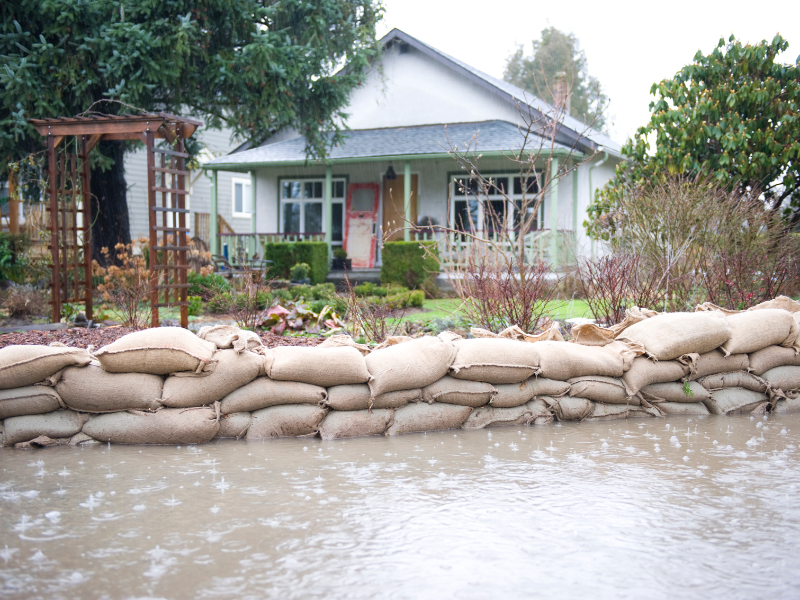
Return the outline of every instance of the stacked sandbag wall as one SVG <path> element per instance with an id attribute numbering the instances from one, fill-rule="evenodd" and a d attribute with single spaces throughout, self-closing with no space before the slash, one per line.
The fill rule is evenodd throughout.
<path id="1" fill-rule="evenodd" d="M 228 326 L 202 329 L 198 335 L 179 328 L 156 328 L 129 334 L 95 352 L 61 346 L 12 346 L 0 349 L 0 414 L 4 445 L 28 448 L 65 444 L 113 443 L 132 444 L 196 444 L 220 438 L 320 437 L 324 439 L 510 425 L 523 426 L 561 421 L 590 421 L 626 418 L 800 411 L 799 305 L 787 299 L 743 312 L 727 314 L 717 310 L 659 315 L 635 311 L 625 328 L 582 332 L 587 343 L 526 339 L 515 329 L 506 337 L 485 332 L 477 339 L 464 339 L 453 333 L 417 338 L 392 338 L 375 351 L 339 335 L 316 347 L 264 347 L 257 335 Z"/>

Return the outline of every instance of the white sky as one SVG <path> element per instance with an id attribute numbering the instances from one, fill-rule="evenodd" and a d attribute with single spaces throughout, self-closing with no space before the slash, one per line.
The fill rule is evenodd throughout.
<path id="1" fill-rule="evenodd" d="M 386 14 L 379 31 L 380 37 L 395 27 L 495 77 L 502 78 L 505 62 L 518 44 L 524 44 L 526 55 L 531 53 L 530 42 L 539 37 L 542 29 L 551 25 L 576 35 L 587 56 L 589 73 L 598 78 L 611 102 L 608 113 L 611 137 L 620 144 L 649 120 L 650 87 L 653 83 L 671 76 L 691 61 L 697 50 L 712 51 L 720 37 L 728 38 L 732 32 L 741 40 L 756 43 L 763 39 L 771 40 L 778 31 L 791 45 L 780 58 L 785 63 L 794 63 L 800 53 L 800 0 L 739 1 L 673 0 L 669 2 L 637 1 L 592 2 L 577 0 L 547 3 L 528 0 L 385 0 Z"/>

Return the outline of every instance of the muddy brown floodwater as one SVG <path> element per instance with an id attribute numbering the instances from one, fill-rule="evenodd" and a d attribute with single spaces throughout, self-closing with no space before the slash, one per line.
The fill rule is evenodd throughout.
<path id="1" fill-rule="evenodd" d="M 800 594 L 800 414 L 761 419 L 747 416 L 637 420 L 434 433 L 325 442 L 315 439 L 223 442 L 200 446 L 166 447 L 118 446 L 60 447 L 39 451 L 0 450 L 0 595 L 7 598 L 510 598 L 797 598 Z"/>

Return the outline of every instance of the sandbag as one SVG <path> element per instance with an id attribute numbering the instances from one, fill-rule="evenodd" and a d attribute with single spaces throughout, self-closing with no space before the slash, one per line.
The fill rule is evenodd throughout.
<path id="1" fill-rule="evenodd" d="M 760 375 L 773 368 L 779 366 L 800 366 L 800 355 L 795 349 L 776 346 L 771 346 L 749 355 L 749 370 L 756 375 Z"/>
<path id="2" fill-rule="evenodd" d="M 328 397 L 325 388 L 305 383 L 276 381 L 266 377 L 259 377 L 251 382 L 231 392 L 222 399 L 220 407 L 221 414 L 231 414 L 241 412 L 251 412 L 273 406 L 293 404 L 308 404 L 319 405 Z"/>
<path id="3" fill-rule="evenodd" d="M 704 377 L 697 381 L 708 390 L 715 390 L 730 387 L 739 387 L 762 393 L 767 393 L 767 384 L 763 379 L 745 371 L 739 371 L 728 373 L 721 373 Z"/>
<path id="4" fill-rule="evenodd" d="M 330 411 L 319 426 L 320 437 L 324 440 L 375 435 L 382 435 L 392 422 L 393 410 L 389 409 L 376 409 L 371 411 L 367 410 L 345 411 Z"/>
<path id="5" fill-rule="evenodd" d="M 51 388 L 42 386 L 25 386 L 27 387 L 0 390 L 0 420 L 18 416 L 45 414 L 61 408 L 60 398 L 57 392 Z"/>
<path id="6" fill-rule="evenodd" d="M 793 313 L 800 312 L 800 302 L 793 300 L 786 296 L 782 295 L 770 300 L 761 303 L 747 309 L 750 311 L 765 309 L 781 309 Z"/>
<path id="7" fill-rule="evenodd" d="M 701 416 L 709 415 L 710 413 L 704 402 L 662 402 L 657 405 L 660 410 L 665 414 L 670 415 Z"/>
<path id="8" fill-rule="evenodd" d="M 386 435 L 391 436 L 407 433 L 433 431 L 460 428 L 472 411 L 471 407 L 452 404 L 438 403 L 428 404 L 423 402 L 410 404 L 394 410 L 394 421 L 386 431 Z"/>
<path id="9" fill-rule="evenodd" d="M 167 377 L 164 383 L 161 403 L 168 407 L 183 408 L 208 405 L 223 398 L 232 392 L 250 383 L 262 373 L 264 357 L 246 349 L 240 353 L 233 349 L 226 349 L 216 352 L 217 365 L 212 373 L 177 373 Z"/>
<path id="10" fill-rule="evenodd" d="M 775 405 L 771 412 L 774 414 L 788 414 L 800 412 L 800 398 L 787 398 L 783 399 L 779 399 Z"/>
<path id="11" fill-rule="evenodd" d="M 267 375 L 272 379 L 283 381 L 294 381 L 327 387 L 346 384 L 366 383 L 370 377 L 364 358 L 358 350 L 352 347 L 317 348 L 309 347 L 285 347 L 274 348 L 268 351 L 266 361 Z"/>
<path id="12" fill-rule="evenodd" d="M 165 375 L 178 372 L 199 372 L 212 370 L 214 362 L 213 357 L 217 349 L 215 344 L 201 339 L 188 330 L 178 327 L 158 327 L 130 333 L 101 348 L 95 355 L 106 371 L 114 373 L 147 373 L 157 375 Z"/>
<path id="13" fill-rule="evenodd" d="M 747 354 L 732 354 L 726 357 L 721 350 L 715 350 L 696 356 L 694 363 L 694 370 L 690 373 L 689 380 L 695 380 L 709 375 L 727 372 L 746 371 L 749 367 L 749 358 Z"/>
<path id="14" fill-rule="evenodd" d="M 439 402 L 474 407 L 482 406 L 488 404 L 497 393 L 496 387 L 488 383 L 466 380 L 460 380 L 449 376 L 445 376 L 436 382 L 422 389 L 422 399 L 427 403 Z"/>
<path id="15" fill-rule="evenodd" d="M 762 379 L 773 389 L 778 389 L 784 392 L 800 390 L 800 366 L 778 366 L 767 371 L 762 375 Z"/>
<path id="16" fill-rule="evenodd" d="M 595 401 L 613 404 L 640 404 L 639 398 L 633 397 L 629 397 L 626 391 L 624 383 L 620 379 L 600 376 L 585 376 L 581 377 L 573 378 L 568 381 L 570 385 L 569 395 L 589 399 Z"/>
<path id="17" fill-rule="evenodd" d="M 32 385 L 41 381 L 68 366 L 81 366 L 86 365 L 92 360 L 89 354 L 85 349 L 66 347 L 56 347 L 37 345 L 13 345 L 0 349 L 0 389 L 19 388 Z"/>
<path id="18" fill-rule="evenodd" d="M 56 386 L 57 391 L 67 406 L 74 410 L 93 413 L 123 411 L 131 409 L 146 410 L 156 410 L 162 407 L 160 401 L 162 392 L 163 380 L 160 376 L 141 373 L 109 373 L 102 368 L 99 362 L 94 361 L 85 367 L 72 367 L 64 369 Z"/>
<path id="19" fill-rule="evenodd" d="M 32 440 L 15 444 L 14 448 L 21 449 L 36 449 L 62 445 L 69 445 L 72 438 L 61 438 L 53 439 L 46 436 L 38 436 Z"/>
<path id="20" fill-rule="evenodd" d="M 249 440 L 268 438 L 309 436 L 317 434 L 320 423 L 327 413 L 327 409 L 307 404 L 275 406 L 259 410 L 252 413 L 252 421 L 245 438 Z"/>
<path id="21" fill-rule="evenodd" d="M 712 391 L 710 400 L 703 401 L 711 413 L 716 415 L 735 414 L 743 414 L 748 413 L 757 408 L 768 400 L 767 395 L 742 388 L 724 388 L 724 389 Z"/>
<path id="22" fill-rule="evenodd" d="M 551 379 L 566 381 L 573 378 L 590 375 L 595 375 L 611 377 L 621 377 L 626 369 L 630 366 L 636 354 L 621 344 L 614 342 L 604 346 L 587 346 L 573 343 L 555 342 L 540 342 L 535 345 L 539 353 L 540 376 Z"/>
<path id="23" fill-rule="evenodd" d="M 58 410 L 45 414 L 19 416 L 6 419 L 3 423 L 3 446 L 12 446 L 19 443 L 29 441 L 40 436 L 45 436 L 51 438 L 69 438 L 81 431 L 90 416 L 69 410 Z"/>
<path id="24" fill-rule="evenodd" d="M 476 408 L 462 425 L 462 429 L 479 429 L 490 427 L 519 425 L 526 426 L 530 425 L 538 418 L 548 418 L 552 420 L 552 414 L 543 400 L 533 400 L 523 405 L 509 408 L 496 408 L 492 406 L 487 406 Z"/>
<path id="25" fill-rule="evenodd" d="M 360 344 L 354 341 L 351 336 L 343 334 L 339 334 L 328 337 L 327 339 L 317 346 L 317 348 L 351 347 L 352 347 L 359 351 L 363 356 L 367 356 L 371 352 L 371 348 L 366 344 Z M 390 345 L 393 345 L 393 343 L 397 343 L 398 337 L 392 336 L 383 344 Z M 377 347 L 379 348 L 384 345 L 382 345 Z"/>
<path id="26" fill-rule="evenodd" d="M 162 409 L 155 413 L 136 411 L 109 413 L 93 416 L 84 426 L 83 432 L 98 441 L 122 444 L 139 444 L 170 445 L 204 443 L 209 441 L 218 433 L 219 425 L 216 410 L 212 407 L 181 409 Z"/>
<path id="27" fill-rule="evenodd" d="M 564 344 L 564 342 L 538 342 L 534 344 L 502 338 L 482 338 L 476 339 L 459 340 L 454 343 L 457 352 L 451 367 L 451 376 L 460 379 L 498 384 L 519 383 L 539 373 L 539 346 L 544 343 L 553 344 Z"/>
<path id="28" fill-rule="evenodd" d="M 521 406 L 532 400 L 535 396 L 546 396 L 559 397 L 569 392 L 570 387 L 568 383 L 540 377 L 533 377 L 520 383 L 506 384 L 499 384 L 495 385 L 497 392 L 491 403 L 492 407 L 499 408 L 511 408 Z"/>
<path id="29" fill-rule="evenodd" d="M 76 434 L 69 439 L 69 446 L 87 446 L 100 444 L 100 442 L 81 432 Z"/>
<path id="30" fill-rule="evenodd" d="M 641 396 L 650 403 L 661 403 L 665 402 L 678 403 L 693 403 L 702 402 L 710 398 L 710 392 L 699 383 L 694 381 L 683 383 L 677 382 L 659 383 L 653 384 L 643 387 L 640 391 Z"/>
<path id="31" fill-rule="evenodd" d="M 565 421 L 582 420 L 592 412 L 594 403 L 588 399 L 573 397 L 551 398 L 553 397 L 542 397 L 542 399 L 553 412 L 559 421 Z"/>
<path id="32" fill-rule="evenodd" d="M 377 409 L 384 409 L 397 408 L 411 402 L 421 401 L 421 389 L 395 391 L 379 395 L 372 398 L 369 386 L 364 383 L 329 387 L 327 391 L 328 395 L 323 405 L 338 411 L 345 411 L 364 410 L 372 408 Z"/>
<path id="33" fill-rule="evenodd" d="M 626 315 L 623 321 L 607 328 L 598 325 L 593 323 L 586 323 L 573 326 L 571 332 L 574 342 L 585 345 L 596 346 L 604 346 L 614 341 L 625 329 L 638 322 L 658 315 L 657 312 L 644 308 L 632 307 L 626 310 Z"/>
<path id="34" fill-rule="evenodd" d="M 442 340 L 436 337 L 422 337 L 411 341 L 390 346 L 380 350 L 374 351 L 365 358 L 366 365 L 371 377 L 369 383 L 373 396 L 393 391 L 422 388 L 435 382 L 447 374 L 456 355 L 457 350 L 452 342 Z"/>
<path id="35" fill-rule="evenodd" d="M 762 309 L 764 310 L 748 311 L 727 316 L 727 321 L 731 334 L 729 339 L 720 348 L 726 356 L 733 354 L 752 353 L 773 345 L 793 347 L 797 338 L 798 328 L 796 321 L 790 312 L 779 309 Z"/>
<path id="36" fill-rule="evenodd" d="M 252 420 L 251 412 L 238 412 L 236 413 L 222 415 L 219 420 L 219 428 L 215 438 L 232 438 L 239 439 L 245 436 Z"/>
<path id="37" fill-rule="evenodd" d="M 672 360 L 688 353 L 696 353 L 701 354 L 715 349 L 727 342 L 731 334 L 725 315 L 718 312 L 697 312 L 693 313 L 679 313 L 663 314 L 643 320 L 628 327 L 618 339 L 643 345 L 648 355 L 658 360 Z"/>
<path id="38" fill-rule="evenodd" d="M 216 326 L 207 326 L 203 327 L 198 331 L 197 336 L 202 339 L 214 343 L 218 349 L 224 349 L 233 348 L 238 354 L 246 350 L 254 350 L 264 345 L 256 332 L 243 330 L 231 325 L 218 325 Z"/>
<path id="39" fill-rule="evenodd" d="M 643 357 L 634 359 L 632 367 L 621 377 L 627 389 L 628 394 L 632 396 L 643 388 L 652 384 L 678 381 L 687 375 L 690 370 L 689 365 L 678 361 L 653 361 Z"/>
<path id="40" fill-rule="evenodd" d="M 587 421 L 599 421 L 623 419 L 634 418 L 641 418 L 660 417 L 661 413 L 657 409 L 640 406 L 616 404 L 606 404 L 597 402 L 593 404 L 592 411 L 582 420 Z"/>

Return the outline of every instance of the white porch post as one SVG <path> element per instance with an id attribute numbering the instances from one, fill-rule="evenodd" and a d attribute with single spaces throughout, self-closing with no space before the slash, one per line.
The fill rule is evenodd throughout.
<path id="1" fill-rule="evenodd" d="M 257 204 L 256 203 L 256 175 L 255 171 L 250 171 L 251 185 L 251 231 L 252 235 L 250 241 L 249 253 L 252 258 L 257 253 L 257 237 L 255 234 L 257 230 L 256 209 Z"/>
<path id="2" fill-rule="evenodd" d="M 551 180 L 550 205 L 549 209 L 550 213 L 550 261 L 553 268 L 558 268 L 558 242 L 557 237 L 558 215 L 558 183 L 559 159 L 556 157 L 551 160 Z"/>
<path id="3" fill-rule="evenodd" d="M 332 167 L 330 166 L 326 166 L 324 187 L 324 225 L 325 241 L 328 247 L 330 258 L 332 250 L 331 246 L 332 242 Z"/>
<path id="4" fill-rule="evenodd" d="M 406 222 L 404 226 L 404 241 L 411 241 L 411 232 L 410 225 L 412 213 L 411 210 L 411 166 L 409 161 L 404 161 L 404 206 Z"/>
<path id="5" fill-rule="evenodd" d="M 218 239 L 218 172 L 214 169 L 211 176 L 212 182 L 211 188 L 210 203 L 209 226 L 209 247 L 212 255 L 219 254 Z"/>

